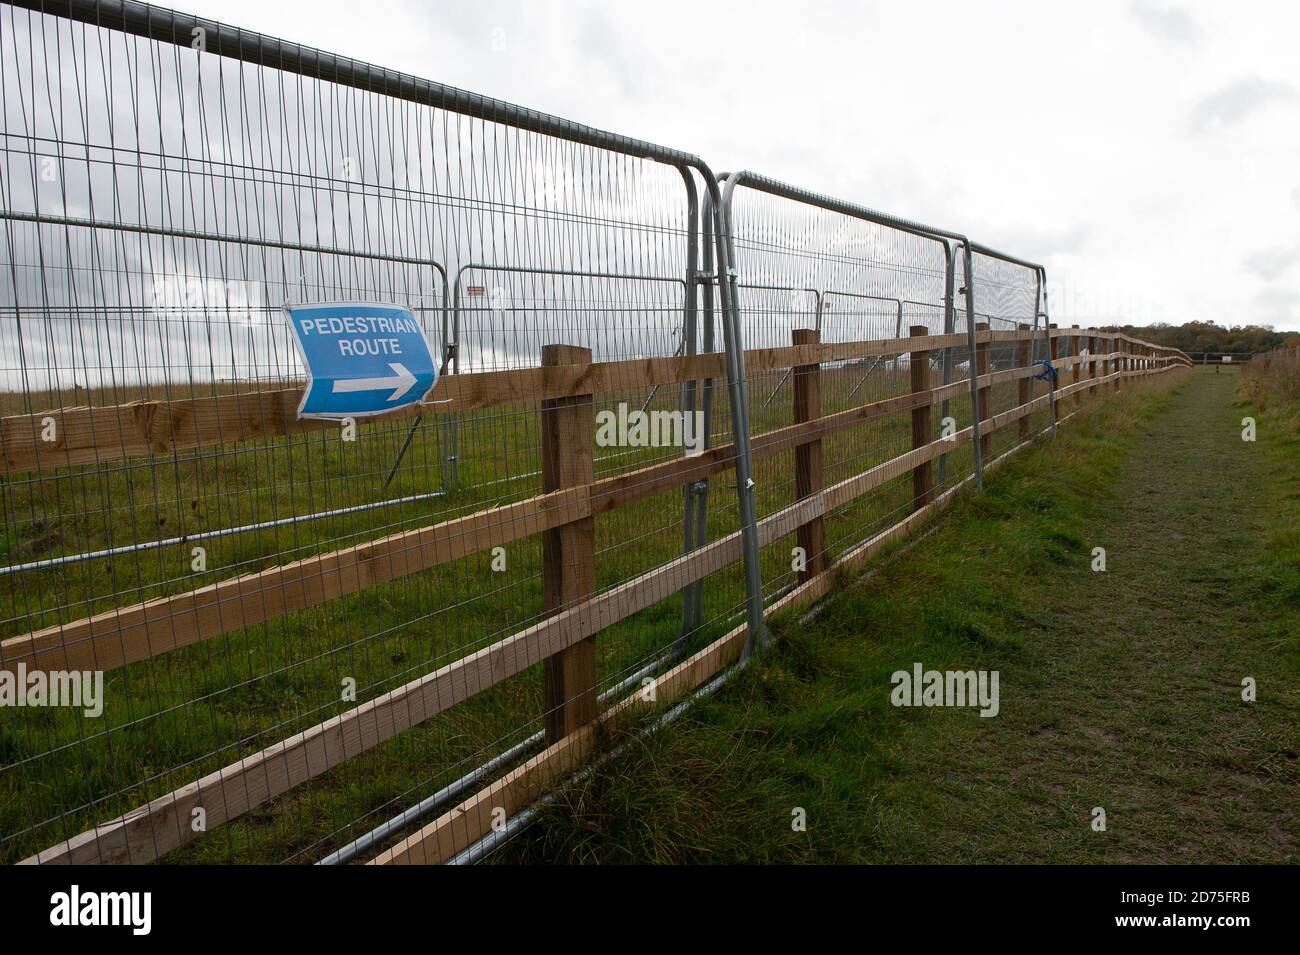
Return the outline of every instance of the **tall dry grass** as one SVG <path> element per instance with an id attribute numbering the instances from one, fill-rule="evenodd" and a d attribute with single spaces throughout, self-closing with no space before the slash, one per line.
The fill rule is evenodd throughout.
<path id="1" fill-rule="evenodd" d="M 1275 350 L 1255 357 L 1244 369 L 1243 388 L 1247 395 L 1262 408 L 1275 408 L 1283 406 L 1300 404 L 1300 347 L 1289 347 Z"/>

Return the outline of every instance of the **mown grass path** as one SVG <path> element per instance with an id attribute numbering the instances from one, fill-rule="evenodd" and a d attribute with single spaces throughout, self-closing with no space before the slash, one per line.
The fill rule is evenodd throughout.
<path id="1" fill-rule="evenodd" d="M 1108 570 L 1097 574 L 1084 560 L 1065 565 L 1040 591 L 1045 626 L 1026 646 L 1026 699 L 1017 706 L 1015 674 L 1011 672 L 1005 721 L 963 751 L 946 750 L 955 774 L 969 774 L 995 808 L 981 824 L 1003 832 L 1008 852 L 1028 860 L 1062 860 L 1074 856 L 1102 861 L 1206 862 L 1295 858 L 1300 809 L 1296 789 L 1296 721 L 1294 671 L 1288 674 L 1270 619 L 1277 609 L 1264 583 L 1268 575 L 1265 542 L 1283 516 L 1277 460 L 1260 444 L 1241 440 L 1243 409 L 1235 405 L 1235 374 L 1201 372 L 1142 427 L 1126 454 L 1119 478 L 1105 496 L 1112 502 L 1083 537 L 1086 549 L 1105 547 Z M 1090 802 L 1107 810 L 1105 834 L 1071 823 Z M 1241 699 L 1243 677 L 1257 679 L 1259 699 L 1251 705 Z M 997 857 L 991 846 L 976 855 Z"/>
<path id="2" fill-rule="evenodd" d="M 845 587 L 813 622 L 785 621 L 777 648 L 720 695 L 563 794 L 531 835 L 503 855 L 529 861 L 1178 862 L 1296 861 L 1300 816 L 1300 531 L 1296 529 L 1300 442 L 1262 422 L 1257 443 L 1243 442 L 1236 373 L 1197 370 L 1169 396 L 1128 395 L 1074 421 L 1055 443 L 1027 452 L 990 482 L 988 493 L 959 502 L 938 531 L 861 585 Z M 916 663 L 935 669 L 998 669 L 1002 711 L 986 720 L 971 709 L 892 707 L 890 673 Z M 1092 571 L 1093 547 L 1106 550 L 1107 571 Z M 1245 676 L 1258 682 L 1256 702 L 1241 699 Z M 806 832 L 790 827 L 795 806 L 807 813 Z M 1105 832 L 1092 826 L 1096 806 L 1106 810 Z"/>

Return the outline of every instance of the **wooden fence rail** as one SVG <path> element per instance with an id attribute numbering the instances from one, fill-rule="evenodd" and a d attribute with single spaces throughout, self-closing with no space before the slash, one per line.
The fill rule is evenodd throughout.
<path id="1" fill-rule="evenodd" d="M 337 422 L 297 418 L 302 385 L 268 390 L 221 395 L 140 401 L 111 406 L 60 408 L 0 418 L 0 474 L 14 474 L 105 463 L 150 455 L 175 455 L 202 447 L 337 430 Z M 725 355 L 716 353 L 593 363 L 585 361 L 531 368 L 446 375 L 440 378 L 426 404 L 375 417 L 376 421 L 408 419 L 418 414 L 443 415 L 471 410 L 577 396 L 627 392 L 711 378 L 725 378 Z M 908 337 L 843 343 L 810 344 L 746 351 L 745 363 L 750 374 L 814 364 L 899 355 L 915 348 Z M 1042 333 L 980 330 L 978 343 L 1031 341 Z M 927 335 L 923 346 L 930 350 L 966 346 L 966 335 Z M 1175 350 L 1161 349 L 1162 361 L 1178 361 Z M 1119 336 L 1122 341 L 1135 343 L 1139 340 Z"/>

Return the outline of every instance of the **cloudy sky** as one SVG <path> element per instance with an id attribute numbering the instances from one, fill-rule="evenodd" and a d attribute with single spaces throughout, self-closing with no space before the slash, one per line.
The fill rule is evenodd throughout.
<path id="1" fill-rule="evenodd" d="M 1042 2 L 740 3 L 505 0 L 175 0 L 183 9 L 697 153 L 718 170 L 744 167 L 880 209 L 965 232 L 986 243 L 1048 266 L 1054 320 L 1065 323 L 1207 320 L 1300 330 L 1300 58 L 1296 54 L 1300 9 L 1293 3 Z"/>

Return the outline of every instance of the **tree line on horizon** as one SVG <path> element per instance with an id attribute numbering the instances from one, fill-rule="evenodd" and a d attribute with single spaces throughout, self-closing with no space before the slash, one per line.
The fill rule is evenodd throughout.
<path id="1" fill-rule="evenodd" d="M 1214 322 L 1193 321 L 1177 325 L 1161 323 L 1145 326 L 1123 325 L 1104 326 L 1102 330 L 1120 332 L 1144 339 L 1165 347 L 1174 347 L 1188 353 L 1262 353 L 1281 347 L 1300 347 L 1300 332 L 1275 331 L 1271 326 L 1253 325 L 1221 326 Z"/>

